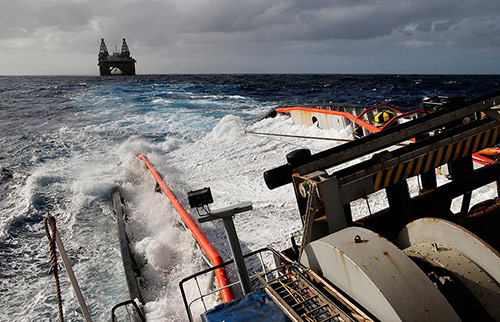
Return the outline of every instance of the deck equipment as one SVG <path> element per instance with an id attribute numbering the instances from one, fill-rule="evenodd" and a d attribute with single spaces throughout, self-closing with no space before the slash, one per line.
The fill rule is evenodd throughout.
<path id="1" fill-rule="evenodd" d="M 270 189 L 293 182 L 300 213 L 304 225 L 299 257 L 299 261 L 332 283 L 380 320 L 456 320 L 461 319 L 500 320 L 500 286 L 498 271 L 500 266 L 500 237 L 494 228 L 500 224 L 499 200 L 491 200 L 479 211 L 470 205 L 472 190 L 500 180 L 500 163 L 494 162 L 478 168 L 473 167 L 473 153 L 498 144 L 500 131 L 500 91 L 467 102 L 459 101 L 441 106 L 434 113 L 313 155 L 266 172 L 264 177 Z M 353 220 L 351 203 L 359 199 L 366 199 L 378 190 L 385 190 L 388 208 L 355 221 Z M 435 169 L 446 164 L 449 168 L 451 181 L 441 186 L 436 185 Z M 407 180 L 416 176 L 420 177 L 422 191 L 416 197 L 410 197 Z M 389 151 L 385 149 L 410 138 L 417 138 L 415 143 Z M 450 210 L 452 199 L 462 197 L 461 211 L 454 213 Z M 350 166 L 342 166 L 346 162 L 374 153 L 370 159 Z"/>
<path id="2" fill-rule="evenodd" d="M 270 252 L 275 260 L 273 266 L 261 259 L 262 266 L 250 278 L 254 291 L 264 290 L 291 321 L 423 321 L 500 320 L 500 236 L 497 232 L 500 222 L 500 203 L 498 199 L 485 201 L 471 207 L 471 192 L 487 184 L 500 182 L 500 163 L 493 160 L 479 167 L 473 167 L 473 155 L 477 152 L 496 145 L 500 140 L 500 91 L 472 100 L 444 100 L 424 107 L 420 117 L 313 155 L 306 148 L 287 154 L 287 164 L 264 172 L 264 179 L 270 190 L 292 182 L 303 227 L 300 247 L 277 252 L 269 248 L 244 255 L 245 259 Z M 352 203 L 359 199 L 367 199 L 377 191 L 384 191 L 388 207 L 354 221 Z M 184 279 L 180 284 L 189 318 L 192 319 L 191 305 L 210 294 L 201 294 L 198 298 L 188 299 L 183 289 L 186 282 L 209 272 L 203 271 Z M 437 186 L 436 168 L 448 165 L 450 182 Z M 219 306 L 201 315 L 208 322 L 214 309 L 221 317 L 239 308 Z M 410 196 L 407 180 L 417 176 L 422 184 L 418 195 Z M 451 212 L 450 207 L 452 199 L 462 197 L 460 211 Z M 397 145 L 413 138 L 416 142 L 402 146 Z M 233 260 L 219 266 L 233 265 Z M 262 314 L 261 319 L 272 320 Z M 365 161 L 351 162 L 360 158 Z"/>

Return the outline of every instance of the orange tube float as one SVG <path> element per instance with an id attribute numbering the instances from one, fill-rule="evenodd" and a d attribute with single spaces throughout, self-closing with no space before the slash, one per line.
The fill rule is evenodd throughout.
<path id="1" fill-rule="evenodd" d="M 203 233 L 173 193 L 166 184 L 161 176 L 147 158 L 140 154 L 136 154 L 144 163 L 153 176 L 160 187 L 181 217 L 181 218 L 205 253 L 214 267 L 223 263 L 222 258 Z M 227 287 L 230 283 L 224 268 L 215 269 L 215 274 L 220 288 Z M 224 302 L 229 302 L 233 300 L 232 292 L 230 288 L 221 289 L 221 295 Z"/>

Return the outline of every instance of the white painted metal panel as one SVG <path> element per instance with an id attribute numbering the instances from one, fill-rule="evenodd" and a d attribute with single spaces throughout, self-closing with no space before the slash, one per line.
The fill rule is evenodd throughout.
<path id="1" fill-rule="evenodd" d="M 301 259 L 302 264 L 306 265 L 327 279 L 346 293 L 375 316 L 382 321 L 461 321 L 456 313 L 437 288 L 417 266 L 404 254 L 397 247 L 381 236 L 369 230 L 358 227 L 348 227 L 311 243 L 306 246 Z"/>

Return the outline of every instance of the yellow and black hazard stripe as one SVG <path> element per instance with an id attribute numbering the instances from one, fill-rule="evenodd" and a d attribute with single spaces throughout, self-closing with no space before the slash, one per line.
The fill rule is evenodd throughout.
<path id="1" fill-rule="evenodd" d="M 466 157 L 466 156 L 494 145 L 498 142 L 499 127 L 497 127 L 466 138 L 462 139 L 457 142 L 453 143 L 412 159 L 406 161 L 396 166 L 391 167 L 378 172 L 372 176 L 374 192 L 406 179 L 426 172 L 451 161 Z"/>

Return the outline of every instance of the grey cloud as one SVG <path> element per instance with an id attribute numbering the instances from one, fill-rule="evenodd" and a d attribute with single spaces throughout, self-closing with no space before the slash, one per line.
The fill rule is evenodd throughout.
<path id="1" fill-rule="evenodd" d="M 43 27 L 54 27 L 62 31 L 75 32 L 87 29 L 92 20 L 102 21 L 104 32 L 149 34 L 153 37 L 163 38 L 161 34 L 191 33 L 195 34 L 218 33 L 255 33 L 256 37 L 278 40 L 291 40 L 366 39 L 389 35 L 394 32 L 400 31 L 410 24 L 415 24 L 417 33 L 433 31 L 437 32 L 447 29 L 458 21 L 474 16 L 500 14 L 500 2 L 496 0 L 459 1 L 453 0 L 434 0 L 406 1 L 392 0 L 370 1 L 366 0 L 350 1 L 311 0 L 307 1 L 293 0 L 242 0 L 238 1 L 228 0 L 198 1 L 187 0 L 179 1 L 92 1 L 76 2 L 58 1 L 44 2 L 24 0 L 20 1 L 4 1 L 0 24 L 3 30 L 10 29 L 11 33 L 3 34 L 4 39 L 16 31 L 18 36 L 28 36 Z"/>
<path id="2" fill-rule="evenodd" d="M 28 35 L 35 32 L 38 28 L 53 27 L 67 31 L 76 30 L 88 24 L 89 20 L 92 15 L 92 11 L 88 5 L 83 3 L 74 3 L 62 1 L 58 2 L 48 2 L 21 0 L 19 1 L 11 1 L 5 0 L 0 2 L 1 11 L 0 12 L 0 25 L 4 31 L 0 36 L 5 37 L 16 35 Z"/>
<path id="3" fill-rule="evenodd" d="M 447 30 L 451 27 L 456 23 L 456 20 L 449 20 L 451 21 L 440 22 L 436 22 L 433 27 L 433 30 L 439 32 L 441 32 Z"/>
<path id="4" fill-rule="evenodd" d="M 402 50 L 405 46 L 413 48 L 424 45 L 438 52 L 445 44 L 466 50 L 470 47 L 485 48 L 499 46 L 500 1 L 496 0 L 254 0 L 120 0 L 52 0 L 46 1 L 24 0 L 0 0 L 0 50 L 14 51 L 16 46 L 25 49 L 30 46 L 35 50 L 96 54 L 101 36 L 105 38 L 110 49 L 124 37 L 128 40 L 133 55 L 151 52 L 161 57 L 195 57 L 229 55 L 279 55 L 291 50 L 310 55 L 344 54 L 349 49 L 355 57 L 365 47 L 373 51 Z"/>
<path id="5" fill-rule="evenodd" d="M 432 22 L 430 21 L 423 21 L 425 22 L 420 22 L 415 29 L 416 31 L 423 32 L 428 32 L 432 30 Z"/>

